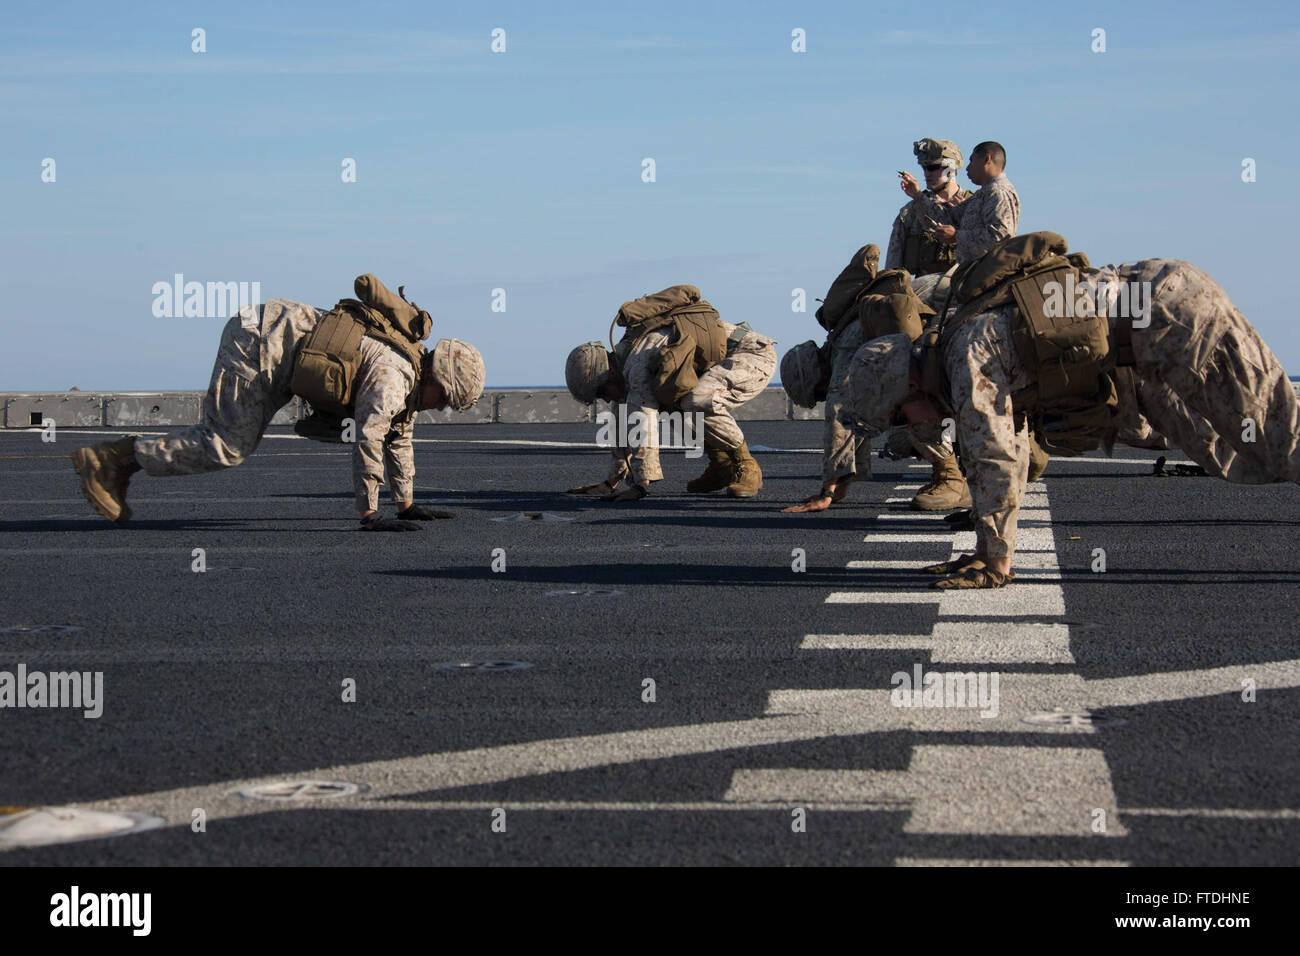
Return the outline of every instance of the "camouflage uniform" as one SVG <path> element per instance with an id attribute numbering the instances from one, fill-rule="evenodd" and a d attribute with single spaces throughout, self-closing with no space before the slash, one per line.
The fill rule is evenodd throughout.
<path id="1" fill-rule="evenodd" d="M 1014 307 L 1006 306 L 969 318 L 955 332 L 944 356 L 973 506 L 976 536 L 976 554 L 980 557 L 1004 557 L 1013 554 L 1020 501 L 1029 468 L 1030 439 L 1024 416 L 1013 413 L 1011 395 L 1032 382 L 1015 348 L 1011 336 Z"/>
<path id="2" fill-rule="evenodd" d="M 613 466 L 607 480 L 612 487 L 631 474 L 633 484 L 645 485 L 663 478 L 658 452 L 657 402 L 653 394 L 653 357 L 669 344 L 670 334 L 668 328 L 661 328 L 644 334 L 630 346 L 627 335 L 615 346 L 616 365 L 621 369 L 627 392 L 626 403 L 628 416 L 640 412 L 647 440 L 637 448 L 620 447 L 612 448 Z"/>
<path id="3" fill-rule="evenodd" d="M 1300 482 L 1300 405 L 1284 369 L 1248 321 L 1232 304 L 1225 291 L 1198 267 L 1174 259 L 1151 259 L 1118 267 L 1106 266 L 1094 280 L 1100 284 L 1151 282 L 1150 325 L 1131 331 L 1139 407 L 1155 427 L 1210 474 L 1236 483 Z M 1023 425 L 1012 412 L 1010 395 L 1030 382 L 1011 339 L 1012 307 L 1008 306 L 971 318 L 957 331 L 945 356 L 963 449 L 967 451 L 976 518 L 977 552 L 980 556 L 1009 556 L 1014 551 L 1016 517 L 1025 480 L 1028 447 Z M 1244 438 L 1246 418 L 1254 421 L 1254 442 Z M 1112 327 L 1130 318 L 1111 317 Z"/>
<path id="4" fill-rule="evenodd" d="M 933 466 L 939 465 L 954 454 L 953 444 L 942 441 L 942 426 L 929 424 L 910 424 L 902 427 L 913 450 L 920 458 Z M 912 283 L 913 292 L 928 306 L 936 312 L 941 311 L 950 283 L 943 281 L 948 273 L 930 273 L 916 278 Z"/>
<path id="5" fill-rule="evenodd" d="M 1131 367 L 1115 368 L 1115 378 L 1118 397 L 1118 406 L 1112 417 L 1112 426 L 1115 431 L 1114 441 L 1140 448 L 1165 449 L 1169 447 L 1166 439 L 1153 429 L 1149 421 L 1142 413 L 1137 393 L 1139 382 Z"/>
<path id="6" fill-rule="evenodd" d="M 893 223 L 884 269 L 905 269 L 904 261 L 907 238 L 923 235 L 932 228 L 926 221 L 931 220 L 939 224 L 960 227 L 963 205 L 973 195 L 970 190 L 959 189 L 950 200 L 945 200 L 927 188 L 902 208 Z M 942 247 L 936 242 L 935 255 L 948 260 L 912 271 L 912 275 L 922 275 L 934 272 L 942 272 L 955 261 L 950 254 L 945 256 L 939 250 L 952 247 Z"/>
<path id="7" fill-rule="evenodd" d="M 296 347 L 324 313 L 320 309 L 287 300 L 273 299 L 261 306 L 244 306 L 224 328 L 199 424 L 173 431 L 162 437 L 136 439 L 134 457 L 148 474 L 159 476 L 200 473 L 238 465 L 255 450 L 276 412 L 294 397 L 289 387 Z M 397 431 L 391 421 L 403 413 L 417 379 L 413 367 L 400 353 L 378 340 L 363 337 L 355 400 L 356 444 L 353 453 L 354 486 L 358 512 L 376 509 L 386 466 L 393 500 L 411 501 L 414 472 L 414 459 L 409 424 Z"/>
<path id="8" fill-rule="evenodd" d="M 870 476 L 870 447 L 867 429 L 850 414 L 842 416 L 845 400 L 842 389 L 853 356 L 865 341 L 861 322 L 853 321 L 848 324 L 833 343 L 831 353 L 831 374 L 824 404 L 823 473 L 823 487 L 845 477 L 856 477 L 861 471 L 866 478 Z"/>
<path id="9" fill-rule="evenodd" d="M 965 263 L 981 256 L 997 243 L 1016 235 L 1020 210 L 1020 204 L 1016 190 L 1004 174 L 1000 174 L 982 187 L 961 206 L 961 222 L 956 234 L 956 258 L 958 263 Z"/>
<path id="10" fill-rule="evenodd" d="M 704 413 L 704 448 L 734 450 L 744 444 L 744 436 L 731 411 L 760 394 L 776 372 L 777 359 L 773 341 L 750 330 L 738 343 L 729 346 L 726 358 L 703 373 L 693 391 L 681 400 L 679 409 L 683 414 Z M 644 485 L 663 477 L 658 455 L 658 401 L 654 396 L 653 381 L 657 364 L 654 360 L 662 349 L 669 344 L 669 330 L 659 329 L 645 334 L 628 350 L 625 339 L 616 346 L 615 353 L 627 387 L 627 413 L 642 412 L 647 441 L 638 448 L 613 448 L 614 467 L 608 479 L 612 484 L 627 476 L 633 485 Z M 738 327 L 724 321 L 722 326 L 729 337 Z"/>
<path id="11" fill-rule="evenodd" d="M 1191 263 L 1170 259 L 1150 259 L 1112 269 L 1120 282 L 1151 282 L 1150 326 L 1131 329 L 1140 408 L 1159 432 L 1211 474 L 1238 483 L 1300 482 L 1300 413 L 1294 389 L 1279 361 L 1217 283 Z M 1254 442 L 1243 439 L 1246 418 L 1254 421 Z"/>

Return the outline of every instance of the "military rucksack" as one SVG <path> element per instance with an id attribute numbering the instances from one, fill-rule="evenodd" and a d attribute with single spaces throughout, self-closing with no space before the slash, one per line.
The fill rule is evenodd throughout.
<path id="1" fill-rule="evenodd" d="M 857 286 L 855 299 L 829 330 L 828 338 L 821 348 L 823 359 L 829 367 L 838 339 L 855 321 L 861 325 L 864 341 L 897 332 L 904 332 L 915 341 L 923 330 L 924 320 L 935 313 L 914 292 L 906 269 L 880 271 L 870 281 Z"/>
<path id="2" fill-rule="evenodd" d="M 1099 447 L 1109 428 L 1118 400 L 1111 372 L 1114 366 L 1107 317 L 1091 307 L 1076 309 L 1074 300 L 1065 300 L 1064 290 L 1078 286 L 1089 264 L 1085 254 L 1068 254 L 1066 239 L 1052 232 L 1035 232 L 1007 239 L 955 273 L 939 322 L 939 353 L 946 352 L 957 329 L 969 318 L 1001 306 L 1015 305 L 1012 338 L 1019 357 L 1034 380 L 1030 386 L 1012 396 L 1015 411 L 1030 417 L 1034 430 L 1052 455 L 1076 455 Z"/>
<path id="3" fill-rule="evenodd" d="M 401 424 L 415 417 L 422 364 L 426 351 L 421 342 L 431 331 L 431 316 L 404 298 L 404 285 L 396 296 L 372 275 L 366 274 L 355 279 L 354 287 L 359 299 L 341 299 L 302 340 L 295 355 L 289 390 L 307 401 L 321 418 L 331 422 L 352 414 L 354 409 L 356 382 L 361 363 L 360 344 L 364 336 L 378 339 L 396 350 L 410 362 L 415 373 L 416 384 L 408 398 L 406 411 L 394 423 Z M 314 438 L 319 429 L 309 423 L 301 433 Z"/>
<path id="4" fill-rule="evenodd" d="M 849 325 L 861 318 L 859 306 L 862 299 L 869 294 L 888 295 L 899 293 L 913 295 L 908 273 L 902 269 L 880 271 L 876 268 L 879 252 L 878 247 L 871 243 L 857 250 L 850 262 L 835 279 L 822 304 L 815 314 L 818 321 L 829 334 L 829 345 L 833 347 L 833 343 Z"/>
<path id="5" fill-rule="evenodd" d="M 880 249 L 874 244 L 867 244 L 856 251 L 849 262 L 832 283 L 815 315 L 819 323 L 829 332 L 834 332 L 866 286 L 877 278 Z"/>
<path id="6" fill-rule="evenodd" d="M 701 297 L 695 286 L 679 285 L 623 303 L 611 324 L 610 339 L 612 348 L 614 326 L 627 328 L 624 338 L 628 354 L 638 340 L 649 332 L 671 326 L 668 343 L 656 356 L 653 383 L 655 397 L 661 408 L 672 408 L 698 384 L 699 377 L 727 356 L 728 336 L 717 311 Z"/>

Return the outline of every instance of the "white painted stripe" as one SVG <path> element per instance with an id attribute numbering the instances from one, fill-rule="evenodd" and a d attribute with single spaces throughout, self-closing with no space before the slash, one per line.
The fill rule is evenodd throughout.
<path id="1" fill-rule="evenodd" d="M 877 515 L 874 520 L 885 521 L 905 521 L 918 520 L 943 521 L 947 513 L 939 512 L 909 511 L 902 513 L 896 513 L 888 512 Z"/>
<path id="2" fill-rule="evenodd" d="M 997 589 L 972 589 L 939 591 L 944 597 L 939 608 L 940 617 L 967 616 L 1005 617 L 1013 615 L 1060 617 L 1065 613 L 1063 591 L 1058 584 L 1048 583 L 1038 584 L 1027 578 L 1023 580 L 1018 577 L 1011 586 Z"/>
<path id="3" fill-rule="evenodd" d="M 918 490 L 925 486 L 921 483 L 903 483 L 895 486 L 893 490 L 898 491 Z"/>
<path id="4" fill-rule="evenodd" d="M 1017 558 L 1021 551 L 1050 551 L 1055 552 L 1054 535 L 1051 527 L 1030 527 L 1018 528 L 1016 550 Z M 953 550 L 958 551 L 974 552 L 976 539 L 974 531 L 956 532 L 953 541 Z"/>
<path id="5" fill-rule="evenodd" d="M 806 801 L 813 802 L 860 803 L 909 808 L 916 793 L 906 771 L 775 769 L 742 769 L 734 772 L 724 800 L 756 803 L 799 804 Z"/>
<path id="6" fill-rule="evenodd" d="M 1069 626 L 1062 624 L 1039 625 L 1005 621 L 947 622 L 940 621 L 929 634 L 809 634 L 804 636 L 799 646 L 801 650 L 929 650 L 931 663 L 1025 663 L 1066 664 L 1075 663 L 1070 648 Z"/>
<path id="7" fill-rule="evenodd" d="M 668 812 L 773 811 L 773 803 L 766 801 L 743 802 L 737 801 L 653 802 L 576 801 L 568 800 L 534 801 L 488 800 L 472 801 L 460 800 L 438 801 L 390 799 L 381 802 L 370 801 L 360 804 L 366 810 L 466 811 L 490 811 L 500 807 L 512 812 L 559 812 L 576 811 L 599 812 Z M 860 802 L 842 803 L 804 801 L 801 806 L 821 812 L 843 812 L 898 811 L 898 806 L 894 803 L 874 805 Z M 332 797 L 327 805 L 334 808 L 343 801 Z M 352 805 L 346 809 L 357 809 Z"/>
<path id="8" fill-rule="evenodd" d="M 1230 808 L 1124 808 L 1120 810 L 1121 815 L 1213 819 L 1262 820 L 1300 820 L 1300 809 L 1252 809 Z"/>
<path id="9" fill-rule="evenodd" d="M 448 438 L 440 439 L 413 438 L 413 442 L 476 444 L 498 444 L 527 446 L 601 448 L 594 443 L 543 441 L 507 439 Z M 1154 466 L 1158 453 L 1153 453 L 1151 458 L 1059 457 L 1052 460 L 1065 465 L 1075 462 L 1094 464 L 1109 464 L 1150 469 Z M 168 430 L 151 430 L 112 428 L 78 429 L 59 427 L 59 434 L 98 436 L 124 435 L 151 436 L 167 434 L 171 430 L 190 426 L 180 425 Z M 771 448 L 770 453 L 824 454 L 823 448 Z M 11 434 L 15 435 L 39 433 L 43 430 L 35 426 L 0 430 L 0 435 Z M 293 433 L 266 433 L 264 439 L 299 440 L 310 440 Z M 1170 458 L 1167 454 L 1167 466 L 1179 464 L 1195 465 L 1191 460 Z M 909 463 L 908 469 L 927 469 L 931 467 L 928 463 Z M 1029 485 L 1030 490 L 1043 490 L 1044 484 L 1040 481 Z M 594 422 L 569 422 L 557 424 L 590 425 L 594 428 Z M 430 423 L 423 423 L 420 428 L 435 427 Z M 529 423 L 503 423 L 511 425 L 526 425 Z M 453 425 L 446 428 L 461 428 L 465 425 Z M 493 423 L 474 423 L 487 426 Z"/>
<path id="10" fill-rule="evenodd" d="M 784 716 L 802 715 L 834 728 L 837 735 L 894 731 L 906 729 L 922 732 L 1009 733 L 1096 734 L 1097 729 L 1087 724 L 1027 724 L 1021 719 L 1028 713 L 1043 710 L 1045 706 L 1083 710 L 1094 703 L 1081 676 L 1065 671 L 1000 673 L 998 713 L 986 717 L 973 707 L 922 707 L 894 705 L 894 675 L 900 671 L 910 675 L 919 663 L 925 671 L 938 670 L 967 672 L 980 669 L 967 667 L 955 668 L 926 665 L 915 656 L 910 661 L 882 662 L 877 670 L 862 676 L 881 685 L 873 688 L 785 689 L 770 691 L 764 712 L 771 720 Z"/>
<path id="11" fill-rule="evenodd" d="M 1271 689 L 1286 689 L 1300 687 L 1300 660 L 1286 660 L 1195 670 L 1177 671 L 1103 679 L 1089 682 L 1091 692 L 1100 706 L 1137 706 L 1168 701 L 1185 700 L 1231 694 L 1241 696 L 1245 680 L 1252 681 L 1259 692 L 1266 693 Z"/>
<path id="12" fill-rule="evenodd" d="M 912 592 L 897 590 L 879 591 L 832 592 L 825 600 L 825 604 L 922 604 L 939 603 L 942 598 L 942 592 L 934 590 Z"/>
<path id="13" fill-rule="evenodd" d="M 948 544 L 952 542 L 954 536 L 950 533 L 940 534 L 875 533 L 866 535 L 863 539 L 863 543 L 941 543 Z"/>
<path id="14" fill-rule="evenodd" d="M 737 770 L 734 774 L 725 799 L 798 806 L 803 800 L 910 804 L 911 816 L 903 828 L 904 833 L 1100 837 L 1091 830 L 1093 808 L 1103 808 L 1112 822 L 1103 837 L 1115 838 L 1128 835 L 1119 820 L 1110 774 L 1103 753 L 1096 749 L 1055 747 L 941 746 L 916 746 L 907 771 L 770 769 Z"/>
<path id="15" fill-rule="evenodd" d="M 941 562 L 933 559 L 885 559 L 881 560 L 853 560 L 848 562 L 846 566 L 849 569 L 877 569 L 904 570 L 918 569 Z"/>
<path id="16" fill-rule="evenodd" d="M 1055 568 L 1027 568 L 1018 566 L 1015 571 L 1017 581 L 1031 581 L 1036 583 L 1049 582 L 1059 582 L 1063 580 L 1060 570 Z"/>

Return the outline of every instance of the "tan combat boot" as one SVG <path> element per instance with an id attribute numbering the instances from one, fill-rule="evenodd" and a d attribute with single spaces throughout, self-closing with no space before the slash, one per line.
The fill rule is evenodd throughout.
<path id="1" fill-rule="evenodd" d="M 913 510 L 933 511 L 950 511 L 962 508 L 970 508 L 972 504 L 968 485 L 958 466 L 956 454 L 953 454 L 933 465 L 930 482 L 918 491 L 910 503 Z"/>
<path id="2" fill-rule="evenodd" d="M 731 459 L 735 466 L 734 480 L 727 487 L 728 494 L 733 497 L 744 498 L 754 497 L 762 486 L 762 473 L 757 462 L 752 456 L 745 442 L 731 453 Z"/>
<path id="3" fill-rule="evenodd" d="M 1050 456 L 1032 435 L 1030 441 L 1030 456 L 1027 480 L 1031 482 L 1038 480 L 1045 471 L 1050 460 Z"/>
<path id="4" fill-rule="evenodd" d="M 726 488 L 733 481 L 735 469 L 730 455 L 727 451 L 715 449 L 706 450 L 709 461 L 707 468 L 699 477 L 688 482 L 686 488 L 689 493 L 708 493 Z"/>
<path id="5" fill-rule="evenodd" d="M 125 523 L 131 518 L 131 511 L 125 500 L 130 475 L 141 469 L 134 456 L 133 445 L 137 436 L 127 436 L 120 439 L 77 450 L 71 455 L 75 470 L 80 477 L 80 484 L 83 495 L 96 511 L 110 521 Z"/>

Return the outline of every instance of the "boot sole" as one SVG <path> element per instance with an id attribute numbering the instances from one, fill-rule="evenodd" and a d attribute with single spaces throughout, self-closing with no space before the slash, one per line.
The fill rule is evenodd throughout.
<path id="1" fill-rule="evenodd" d="M 111 522 L 122 524 L 127 522 L 131 515 L 130 509 L 123 504 L 119 511 L 114 499 L 110 498 L 106 504 L 90 489 L 88 476 L 99 469 L 99 462 L 92 449 L 84 448 L 74 452 L 71 456 L 75 471 L 79 477 L 80 490 L 83 496 L 96 512 Z"/>
<path id="2" fill-rule="evenodd" d="M 728 487 L 728 496 L 735 498 L 752 498 L 757 496 L 759 489 L 740 491 L 735 491 Z"/>

